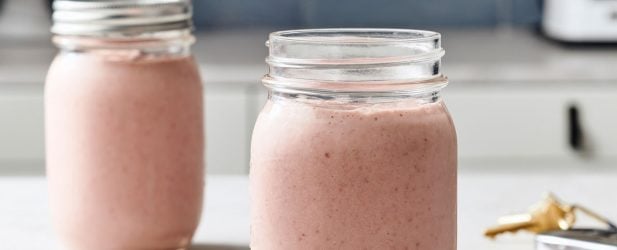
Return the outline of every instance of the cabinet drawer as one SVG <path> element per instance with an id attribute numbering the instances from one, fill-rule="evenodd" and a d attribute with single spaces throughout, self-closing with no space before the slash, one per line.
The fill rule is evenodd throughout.
<path id="1" fill-rule="evenodd" d="M 43 93 L 42 87 L 25 87 L 21 88 L 4 88 L 0 89 L 0 168 L 3 162 L 11 162 L 23 160 L 42 162 L 44 157 L 44 116 Z"/>
<path id="2" fill-rule="evenodd" d="M 459 141 L 459 154 L 461 159 L 508 158 L 531 159 L 535 158 L 552 159 L 568 159 L 579 158 L 600 159 L 617 157 L 617 116 L 612 115 L 617 111 L 617 88 L 609 85 L 540 84 L 536 86 L 522 85 L 505 87 L 494 84 L 490 87 L 469 87 L 461 86 L 446 90 L 444 96 L 456 124 Z M 584 143 L 583 150 L 575 150 L 572 146 L 570 140 L 573 121 L 579 123 Z M 578 119 L 570 115 L 569 108 L 578 110 Z"/>
<path id="3" fill-rule="evenodd" d="M 219 87 L 212 84 L 207 88 L 205 97 L 206 135 L 206 153 L 207 169 L 209 173 L 222 174 L 244 174 L 248 173 L 250 133 L 253 122 L 248 120 L 249 114 L 247 111 L 249 104 L 247 90 L 243 86 Z"/>

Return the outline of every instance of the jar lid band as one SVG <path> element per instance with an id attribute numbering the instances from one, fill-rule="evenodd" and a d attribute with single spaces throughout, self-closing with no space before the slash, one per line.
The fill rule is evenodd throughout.
<path id="1" fill-rule="evenodd" d="M 52 33 L 59 35 L 94 36 L 102 36 L 106 37 L 136 35 L 144 33 L 177 30 L 192 30 L 192 6 L 190 0 L 99 0 L 95 1 L 87 0 L 55 0 L 53 6 L 54 11 Z"/>

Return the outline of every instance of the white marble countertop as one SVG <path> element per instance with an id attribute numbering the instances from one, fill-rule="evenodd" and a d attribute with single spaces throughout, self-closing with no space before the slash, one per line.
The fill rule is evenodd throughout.
<path id="1" fill-rule="evenodd" d="M 489 29 L 437 29 L 443 36 L 443 45 L 447 52 L 444 58 L 444 72 L 454 82 L 497 83 L 554 82 L 617 82 L 617 46 L 566 46 L 548 40 L 532 30 L 522 29 L 509 30 Z M 237 84 L 256 84 L 267 69 L 264 60 L 268 50 L 264 45 L 270 30 L 264 29 L 212 31 L 198 33 L 193 51 L 201 66 L 204 80 L 209 84 L 225 85 L 230 83 Z M 31 84 L 42 86 L 48 66 L 56 51 L 49 38 L 33 41 L 12 41 L 0 39 L 0 84 L 16 84 L 20 86 Z"/>
<path id="2" fill-rule="evenodd" d="M 539 168 L 526 166 L 522 168 L 478 169 L 465 168 L 459 172 L 458 249 L 467 250 L 533 250 L 533 237 L 528 234 L 507 235 L 492 241 L 482 237 L 483 230 L 494 222 L 497 217 L 504 214 L 523 211 L 531 204 L 539 200 L 543 192 L 552 191 L 567 200 L 584 204 L 612 219 L 617 219 L 617 198 L 613 193 L 617 188 L 617 170 L 598 167 L 592 170 L 588 167 L 566 168 Z M 48 212 L 46 182 L 43 176 L 0 176 L 0 245 L 2 249 L 20 250 L 43 249 L 55 250 L 60 249 L 51 228 Z M 206 203 L 200 226 L 194 238 L 196 250 L 241 250 L 248 249 L 249 233 L 249 213 L 248 180 L 247 176 L 220 176 L 208 176 Z"/>

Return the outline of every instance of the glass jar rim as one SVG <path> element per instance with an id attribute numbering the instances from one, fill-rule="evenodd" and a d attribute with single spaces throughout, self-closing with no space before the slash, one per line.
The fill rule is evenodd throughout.
<path id="1" fill-rule="evenodd" d="M 404 29 L 354 28 L 336 28 L 334 29 L 305 29 L 280 31 L 271 33 L 266 45 L 269 49 L 269 55 L 266 60 L 267 64 L 274 65 L 296 67 L 326 65 L 351 65 L 374 64 L 402 63 L 438 60 L 446 53 L 441 46 L 441 35 L 437 32 L 421 30 Z"/>
<path id="2" fill-rule="evenodd" d="M 305 42 L 325 44 L 372 44 L 395 43 L 406 43 L 430 41 L 430 40 L 441 39 L 440 33 L 426 30 L 406 29 L 378 28 L 324 28 L 322 29 L 302 29 L 278 31 L 270 34 L 268 44 L 272 41 L 286 41 Z M 342 34 L 354 35 L 366 38 L 365 40 L 345 40 L 340 38 L 323 40 L 326 37 L 334 37 Z"/>
<path id="3" fill-rule="evenodd" d="M 331 83 L 326 85 L 320 84 L 319 88 L 341 91 L 351 84 L 356 86 L 359 91 L 368 91 L 367 84 L 376 85 L 382 89 L 387 86 L 399 89 L 412 88 L 431 89 L 435 86 L 443 87 L 443 83 L 448 81 L 441 73 L 441 57 L 445 54 L 445 50 L 441 47 L 441 36 L 438 32 L 408 29 L 346 28 L 334 29 L 313 29 L 278 31 L 270 34 L 268 43 L 269 53 L 266 61 L 269 66 L 269 73 L 264 77 L 263 82 L 270 86 L 278 85 L 288 87 L 309 87 L 310 82 Z"/>

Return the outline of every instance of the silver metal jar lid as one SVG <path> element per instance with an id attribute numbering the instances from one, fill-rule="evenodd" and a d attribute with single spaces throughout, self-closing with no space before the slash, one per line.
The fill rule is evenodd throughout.
<path id="1" fill-rule="evenodd" d="M 93 36 L 119 36 L 136 35 L 145 33 L 178 30 L 192 30 L 192 7 L 191 0 L 55 0 L 53 6 L 53 19 L 54 23 L 51 30 L 53 34 L 62 35 Z"/>
<path id="2" fill-rule="evenodd" d="M 536 236 L 536 250 L 613 250 L 617 250 L 617 231 L 611 230 L 581 229 L 570 229 L 572 230 L 546 232 Z"/>

